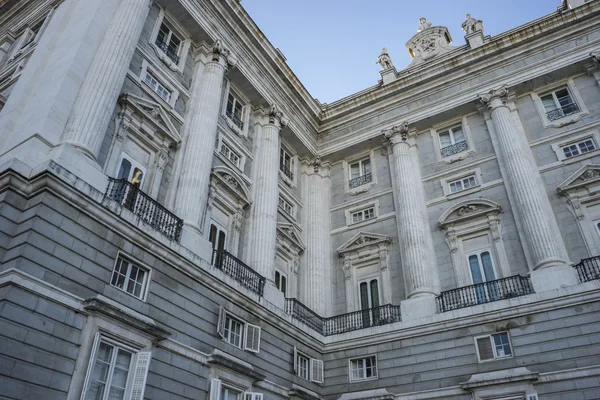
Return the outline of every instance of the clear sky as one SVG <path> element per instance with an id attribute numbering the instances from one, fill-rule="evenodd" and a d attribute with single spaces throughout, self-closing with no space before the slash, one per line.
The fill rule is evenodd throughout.
<path id="1" fill-rule="evenodd" d="M 461 25 L 467 13 L 483 21 L 485 34 L 493 36 L 555 11 L 561 0 L 325 0 L 242 0 L 242 4 L 273 45 L 281 50 L 287 59 L 287 63 L 312 95 L 324 103 L 329 103 L 376 84 L 380 77 L 379 73 L 380 67 L 375 63 L 383 47 L 387 47 L 396 68 L 400 70 L 411 62 L 405 44 L 416 32 L 419 17 L 424 17 L 435 26 L 439 25 L 448 27 L 453 40 L 453 45 L 461 45 L 465 43 Z"/>

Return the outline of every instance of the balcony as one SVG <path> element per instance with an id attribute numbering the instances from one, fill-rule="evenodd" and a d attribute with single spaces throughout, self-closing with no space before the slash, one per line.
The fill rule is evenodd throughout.
<path id="1" fill-rule="evenodd" d="M 171 61 L 176 64 L 179 64 L 179 57 L 176 53 L 176 51 L 171 48 L 167 43 L 162 42 L 158 39 L 155 44 L 159 48 L 164 52 Z"/>
<path id="2" fill-rule="evenodd" d="M 227 110 L 226 113 L 226 115 L 234 124 L 236 126 L 241 130 L 243 131 L 244 122 L 231 111 Z"/>
<path id="3" fill-rule="evenodd" d="M 600 279 L 600 256 L 593 257 L 581 260 L 581 262 L 574 266 L 578 274 L 579 278 L 582 283 Z"/>
<path id="4" fill-rule="evenodd" d="M 572 103 L 565 105 L 560 108 L 546 112 L 547 117 L 550 122 L 561 119 L 561 118 L 578 113 L 580 110 L 577 104 Z"/>
<path id="5" fill-rule="evenodd" d="M 225 250 L 213 250 L 213 256 L 212 263 L 215 267 L 231 277 L 238 282 L 260 296 L 263 296 L 266 279 L 241 261 Z"/>
<path id="6" fill-rule="evenodd" d="M 280 164 L 280 171 L 291 181 L 293 181 L 293 173 L 286 165 L 282 164 Z"/>
<path id="7" fill-rule="evenodd" d="M 349 180 L 349 188 L 351 189 L 356 188 L 369 183 L 372 182 L 372 176 L 371 172 L 366 174 Z"/>
<path id="8" fill-rule="evenodd" d="M 294 298 L 287 298 L 285 304 L 285 312 L 292 315 L 296 319 L 304 323 L 314 330 L 323 335 L 327 336 L 393 323 L 401 320 L 400 310 L 400 306 L 394 306 L 390 304 L 368 309 L 356 311 L 331 317 L 323 318 Z"/>
<path id="9" fill-rule="evenodd" d="M 132 212 L 154 229 L 158 231 L 171 240 L 175 241 L 179 241 L 183 225 L 183 221 L 145 193 L 125 179 L 121 179 L 109 178 L 109 183 L 106 190 L 105 197 L 113 200 Z"/>
<path id="10" fill-rule="evenodd" d="M 523 277 L 519 275 L 515 276 L 468 286 L 443 292 L 437 297 L 438 307 L 441 312 L 445 312 L 491 302 L 517 297 L 534 293 L 529 277 Z"/>
<path id="11" fill-rule="evenodd" d="M 448 157 L 452 155 L 460 153 L 464 151 L 468 150 L 468 144 L 466 141 L 462 141 L 442 148 L 441 153 L 442 157 Z"/>

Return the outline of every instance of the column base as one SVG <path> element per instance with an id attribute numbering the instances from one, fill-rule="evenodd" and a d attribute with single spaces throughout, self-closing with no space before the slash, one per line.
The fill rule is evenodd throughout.
<path id="1" fill-rule="evenodd" d="M 267 280 L 265 284 L 263 297 L 267 301 L 274 305 L 279 309 L 284 310 L 285 302 L 285 295 L 276 287 L 272 281 Z"/>
<path id="2" fill-rule="evenodd" d="M 200 233 L 198 229 L 192 226 L 184 224 L 182 230 L 180 244 L 184 247 L 188 249 L 210 264 L 212 260 L 212 254 L 213 252 L 211 243 L 203 237 Z"/>
<path id="3" fill-rule="evenodd" d="M 547 291 L 569 286 L 573 286 L 579 284 L 579 281 L 576 270 L 570 266 L 562 265 L 564 266 L 556 266 L 539 269 L 531 272 L 530 276 L 534 291 L 539 293 L 540 292 Z"/>
<path id="4" fill-rule="evenodd" d="M 437 314 L 437 308 L 435 296 L 427 296 L 417 297 L 405 300 L 400 302 L 401 310 L 401 317 L 402 321 L 414 320 L 433 315 Z"/>

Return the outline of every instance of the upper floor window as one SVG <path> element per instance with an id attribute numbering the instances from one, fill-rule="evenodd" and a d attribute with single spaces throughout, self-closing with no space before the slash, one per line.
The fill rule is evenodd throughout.
<path id="1" fill-rule="evenodd" d="M 144 81 L 148 86 L 166 102 L 169 103 L 172 94 L 170 90 L 169 90 L 152 75 L 147 71 Z"/>
<path id="2" fill-rule="evenodd" d="M 445 130 L 443 130 L 438 132 L 439 139 L 440 145 L 440 150 L 442 157 L 446 157 L 468 150 L 468 142 L 466 141 L 466 137 L 461 124 Z"/>
<path id="3" fill-rule="evenodd" d="M 114 268 L 111 280 L 111 285 L 128 293 L 138 298 L 144 300 L 149 278 L 149 270 L 121 256 L 119 256 Z"/>
<path id="4" fill-rule="evenodd" d="M 279 200 L 278 201 L 279 207 L 281 207 L 285 213 L 292 217 L 294 216 L 294 209 L 293 205 L 281 196 L 279 196 Z"/>
<path id="5" fill-rule="evenodd" d="M 139 187 L 141 187 L 144 181 L 145 173 L 146 172 L 145 168 L 127 155 L 123 153 L 117 170 L 116 179 L 125 179 L 129 182 Z"/>
<path id="6" fill-rule="evenodd" d="M 352 189 L 366 184 L 372 182 L 372 178 L 371 159 L 367 158 L 362 160 L 349 164 L 349 188 Z"/>
<path id="7" fill-rule="evenodd" d="M 236 126 L 242 131 L 244 130 L 244 105 L 230 92 L 228 96 L 226 110 L 226 115 L 233 123 Z"/>
<path id="8" fill-rule="evenodd" d="M 378 375 L 377 372 L 377 363 L 376 356 L 368 356 L 370 357 L 358 358 L 349 360 L 350 378 L 350 382 L 354 382 L 371 379 L 376 379 Z"/>
<path id="9" fill-rule="evenodd" d="M 217 327 L 217 331 L 223 340 L 239 348 L 258 353 L 260 349 L 260 345 L 261 327 L 247 323 L 229 313 L 222 307 L 220 307 L 219 317 Z"/>
<path id="10" fill-rule="evenodd" d="M 309 362 L 309 358 L 300 353 L 297 353 L 295 363 L 295 367 L 296 375 L 306 380 L 309 380 L 309 369 L 310 371 Z"/>
<path id="11" fill-rule="evenodd" d="M 590 137 L 575 143 L 572 143 L 561 147 L 562 152 L 563 151 L 565 158 L 569 158 L 574 157 L 581 154 L 589 152 L 596 149 L 596 147 L 593 138 Z"/>
<path id="12" fill-rule="evenodd" d="M 210 393 L 209 400 L 263 400 L 263 394 L 254 392 L 243 391 L 243 389 L 238 386 L 234 387 L 224 383 L 219 379 L 211 379 L 210 384 Z"/>
<path id="13" fill-rule="evenodd" d="M 546 113 L 546 115 L 549 121 L 554 121 L 579 112 L 579 108 L 577 104 L 574 100 L 567 87 L 563 87 L 540 97 Z"/>
<path id="14" fill-rule="evenodd" d="M 282 146 L 280 149 L 280 170 L 289 180 L 293 181 L 294 176 L 293 171 L 293 158 Z"/>
<path id="15" fill-rule="evenodd" d="M 228 144 L 223 141 L 221 141 L 221 146 L 220 153 L 233 163 L 237 168 L 240 168 L 240 165 L 241 155 L 232 149 Z"/>
<path id="16" fill-rule="evenodd" d="M 283 273 L 280 272 L 276 270 L 275 273 L 275 284 L 276 288 L 280 290 L 284 295 L 285 296 L 287 292 L 287 276 Z"/>
<path id="17" fill-rule="evenodd" d="M 156 46 L 162 50 L 175 64 L 179 64 L 179 51 L 182 41 L 164 22 L 162 22 L 157 35 L 155 42 Z"/>
<path id="18" fill-rule="evenodd" d="M 475 339 L 478 358 L 480 362 L 492 360 L 500 358 L 511 357 L 512 355 L 512 351 L 510 342 L 508 332 L 504 332 L 477 337 Z"/>
<path id="19" fill-rule="evenodd" d="M 352 213 L 351 215 L 352 223 L 356 223 L 375 218 L 375 214 L 374 207 L 370 207 L 363 210 L 357 211 Z"/>
<path id="20" fill-rule="evenodd" d="M 295 346 L 294 349 L 294 371 L 296 375 L 304 379 L 309 380 L 313 382 L 323 383 L 324 379 L 323 368 L 323 361 L 311 358 L 299 352 Z"/>
<path id="21" fill-rule="evenodd" d="M 217 250 L 220 251 L 225 250 L 226 244 L 227 231 L 219 225 L 213 221 L 211 221 L 210 229 L 209 234 L 209 240 L 212 246 L 213 250 Z"/>
<path id="22" fill-rule="evenodd" d="M 454 193 L 471 188 L 477 186 L 475 175 L 471 175 L 471 176 L 448 182 L 449 192 Z"/>

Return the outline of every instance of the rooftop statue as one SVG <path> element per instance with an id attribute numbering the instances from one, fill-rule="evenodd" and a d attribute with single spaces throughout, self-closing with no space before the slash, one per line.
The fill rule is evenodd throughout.
<path id="1" fill-rule="evenodd" d="M 427 22 L 425 17 L 421 17 L 419 20 L 419 24 L 420 23 L 418 30 L 417 28 L 417 32 L 420 32 L 427 29 L 431 27 L 432 24 L 429 22 Z"/>
<path id="2" fill-rule="evenodd" d="M 466 20 L 463 22 L 462 27 L 463 31 L 468 35 L 473 33 L 477 31 L 483 31 L 482 21 L 474 18 L 472 18 L 470 14 L 466 14 Z"/>
<path id="3" fill-rule="evenodd" d="M 383 48 L 381 53 L 376 63 L 380 65 L 383 70 L 390 69 L 388 68 L 393 68 L 394 66 L 387 48 Z"/>

